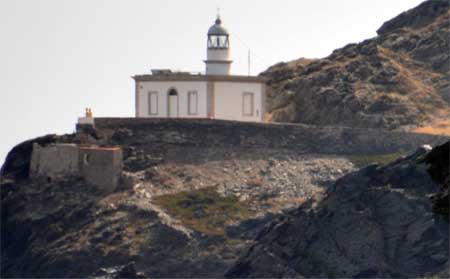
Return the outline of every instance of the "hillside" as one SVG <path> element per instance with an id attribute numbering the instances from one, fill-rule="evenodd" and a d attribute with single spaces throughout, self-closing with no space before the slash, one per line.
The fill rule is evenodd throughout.
<path id="1" fill-rule="evenodd" d="M 37 278 L 85 277 L 110 278 L 124 274 L 140 274 L 151 278 L 186 277 L 204 278 L 221 277 L 254 242 L 256 236 L 266 223 L 303 204 L 318 204 L 334 181 L 354 171 L 359 167 L 375 161 L 384 164 L 425 143 L 434 145 L 447 141 L 448 137 L 376 130 L 310 127 L 305 125 L 246 123 L 226 121 L 200 120 L 96 118 L 96 128 L 64 136 L 49 135 L 21 143 L 11 150 L 1 170 L 1 277 Z M 30 167 L 35 143 L 43 147 L 64 143 L 78 144 L 87 134 L 94 146 L 119 146 L 123 151 L 123 166 L 119 188 L 111 192 L 103 192 L 80 177 L 68 175 L 58 179 L 30 176 Z M 436 202 L 445 201 L 445 193 Z M 433 172 L 438 176 L 443 174 L 437 169 Z"/>
<path id="2" fill-rule="evenodd" d="M 407 157 L 400 159 L 385 166 L 372 165 L 338 179 L 326 194 L 325 198 L 317 206 L 305 205 L 282 216 L 265 227 L 256 238 L 257 243 L 251 246 L 246 254 L 226 273 L 229 278 L 373 278 L 449 278 L 449 225 L 448 216 L 449 142 L 429 152 L 423 148 Z M 433 206 L 433 199 L 441 200 Z"/>
<path id="3" fill-rule="evenodd" d="M 269 118 L 277 122 L 295 122 L 319 125 L 337 125 L 361 127 L 410 128 L 420 126 L 431 126 L 450 115 L 449 102 L 449 17 L 450 13 L 448 0 L 439 1 L 433 0 L 424 2 L 418 6 L 384 23 L 377 31 L 378 36 L 356 44 L 350 44 L 336 50 L 326 58 L 309 60 L 302 58 L 286 63 L 278 63 L 260 74 L 268 79 L 268 84 L 272 89 L 268 97 L 268 106 Z M 441 129 L 434 129 L 438 133 L 450 133 L 450 123 L 440 121 Z M 433 129 L 425 129 L 424 132 L 433 132 Z"/>
<path id="4" fill-rule="evenodd" d="M 449 136 L 440 135 L 450 127 L 448 90 L 449 7 L 445 1 L 427 1 L 385 23 L 375 38 L 337 50 L 325 59 L 301 59 L 273 66 L 264 73 L 273 89 L 268 95 L 272 120 L 303 123 L 260 123 L 205 119 L 159 118 L 93 118 L 93 124 L 78 124 L 73 134 L 43 136 L 20 143 L 11 150 L 0 170 L 0 278 L 242 278 L 250 277 L 321 278 L 449 278 Z"/>

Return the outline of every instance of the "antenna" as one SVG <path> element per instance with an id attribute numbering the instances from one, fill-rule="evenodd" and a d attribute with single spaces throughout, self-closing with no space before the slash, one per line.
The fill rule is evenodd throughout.
<path id="1" fill-rule="evenodd" d="M 249 77 L 251 72 L 250 71 L 251 67 L 250 69 L 251 65 L 251 60 L 250 49 L 248 49 L 248 75 Z"/>

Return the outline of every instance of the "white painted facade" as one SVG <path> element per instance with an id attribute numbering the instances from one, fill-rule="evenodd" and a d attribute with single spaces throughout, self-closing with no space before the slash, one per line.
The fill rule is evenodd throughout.
<path id="1" fill-rule="evenodd" d="M 229 33 L 221 24 L 219 16 L 214 25 L 209 28 L 207 36 L 207 53 L 205 63 L 206 75 L 192 75 L 188 73 L 178 73 L 167 70 L 152 70 L 152 74 L 133 76 L 136 83 L 135 92 L 135 105 L 136 117 L 159 118 L 203 118 L 260 122 L 264 120 L 265 106 L 265 80 L 259 77 L 243 76 L 234 76 L 229 74 L 231 65 L 230 54 Z"/>
<path id="2" fill-rule="evenodd" d="M 232 61 L 230 59 L 230 52 L 229 48 L 207 48 L 207 60 L 205 60 L 206 70 L 205 68 L 206 75 L 229 75 L 230 73 L 231 65 Z"/>
<path id="3" fill-rule="evenodd" d="M 203 118 L 207 117 L 206 98 L 206 82 L 200 81 L 143 81 L 145 82 L 140 82 L 137 91 L 137 102 L 136 117 L 150 117 L 159 118 L 163 117 L 182 118 Z M 195 103 L 191 101 L 191 105 L 189 105 L 189 93 L 191 93 L 191 99 L 193 99 L 193 93 L 196 93 L 197 99 Z M 169 98 L 169 91 L 173 89 L 176 91 L 177 95 Z M 156 94 L 156 97 L 150 98 L 152 94 Z M 172 103 L 168 101 L 172 99 Z M 156 107 L 154 101 L 156 101 Z"/>
<path id="4" fill-rule="evenodd" d="M 215 82 L 214 85 L 215 103 L 214 118 L 221 119 L 258 122 L 263 121 L 264 105 L 262 95 L 264 92 L 264 84 L 260 83 L 229 82 L 226 81 L 222 82 Z"/>
<path id="5" fill-rule="evenodd" d="M 265 85 L 261 82 L 235 82 L 232 77 L 228 80 L 220 81 L 211 80 L 195 81 L 143 81 L 137 82 L 136 95 L 136 117 L 159 118 L 207 118 L 231 120 L 261 122 L 265 112 L 265 104 L 264 95 Z M 169 94 L 176 92 L 176 95 Z"/>

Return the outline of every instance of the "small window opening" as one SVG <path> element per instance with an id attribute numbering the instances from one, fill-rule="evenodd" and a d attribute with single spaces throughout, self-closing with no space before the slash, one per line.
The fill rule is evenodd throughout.
<path id="1" fill-rule="evenodd" d="M 84 154 L 83 159 L 84 165 L 89 165 L 90 156 L 88 154 Z"/>

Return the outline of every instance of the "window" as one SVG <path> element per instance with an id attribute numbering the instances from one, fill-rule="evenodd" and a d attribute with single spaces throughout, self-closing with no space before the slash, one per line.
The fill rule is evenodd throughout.
<path id="1" fill-rule="evenodd" d="M 87 166 L 89 165 L 89 162 L 90 158 L 88 154 L 84 154 L 83 159 L 84 165 Z"/>
<path id="2" fill-rule="evenodd" d="M 150 91 L 149 93 L 148 91 L 148 114 L 151 115 L 157 115 L 158 113 L 158 92 L 154 91 Z"/>
<path id="3" fill-rule="evenodd" d="M 242 96 L 243 96 L 242 111 L 243 116 L 253 116 L 254 104 L 254 94 L 250 92 L 244 92 Z"/>
<path id="4" fill-rule="evenodd" d="M 198 113 L 198 96 L 197 91 L 189 91 L 188 94 L 188 114 L 191 115 L 197 115 Z"/>
<path id="5" fill-rule="evenodd" d="M 229 40 L 228 35 L 208 35 L 208 43 L 207 41 L 208 48 L 224 49 L 229 47 Z"/>

